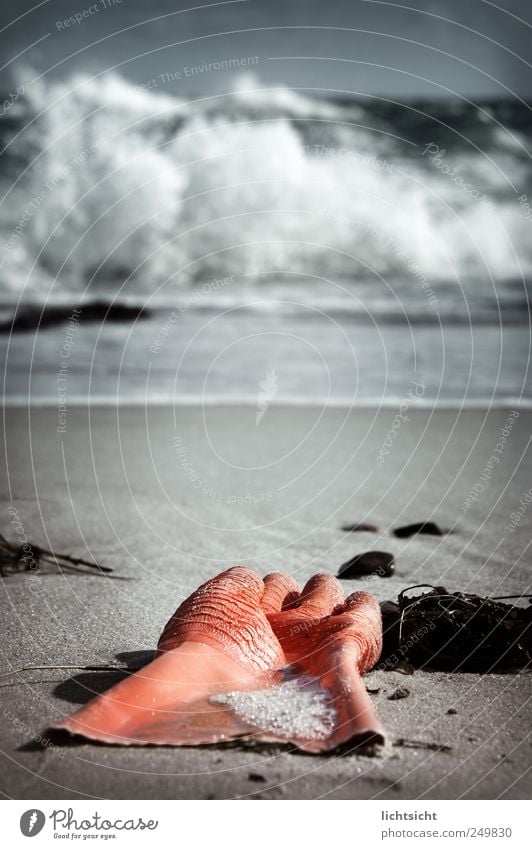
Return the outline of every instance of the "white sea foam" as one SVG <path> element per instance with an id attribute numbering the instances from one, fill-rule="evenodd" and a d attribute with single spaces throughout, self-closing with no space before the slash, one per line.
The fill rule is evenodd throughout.
<path id="1" fill-rule="evenodd" d="M 480 204 L 424 157 L 414 144 L 401 140 L 402 130 L 389 122 L 385 127 L 360 105 L 319 101 L 285 89 L 265 91 L 255 82 L 229 95 L 188 101 L 163 92 L 142 92 L 114 74 L 95 80 L 80 76 L 28 88 L 23 105 L 17 104 L 18 135 L 8 143 L 1 183 L 5 200 L 0 218 L 1 285 L 16 293 L 24 289 L 81 292 L 88 286 L 152 293 L 227 274 L 255 276 L 265 272 L 308 272 L 352 280 L 407 277 L 418 289 L 420 275 L 432 281 L 474 279 L 483 289 L 491 278 L 510 279 L 532 269 L 531 229 L 515 199 L 514 183 L 526 192 L 522 139 L 496 127 L 483 127 L 486 155 L 465 144 L 458 153 L 445 152 L 446 165 L 459 166 L 462 179 L 489 197 L 491 204 Z M 490 145 L 501 154 L 496 162 Z"/>

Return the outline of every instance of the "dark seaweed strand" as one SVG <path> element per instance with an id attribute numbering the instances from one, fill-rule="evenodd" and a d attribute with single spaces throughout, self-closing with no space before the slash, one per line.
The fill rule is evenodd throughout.
<path id="1" fill-rule="evenodd" d="M 497 601 L 493 598 L 479 596 L 475 594 L 466 594 L 446 593 L 445 588 L 427 584 L 422 584 L 409 587 L 399 593 L 398 598 L 401 614 L 399 636 L 399 647 L 401 643 L 403 619 L 408 610 L 415 606 L 420 607 L 424 615 L 427 608 L 432 607 L 431 602 L 441 609 L 442 614 L 451 613 L 440 604 L 444 599 L 449 599 L 463 608 L 467 605 L 474 609 L 472 616 L 482 615 L 483 608 L 489 608 L 491 602 Z M 494 624 L 488 622 L 489 633 L 483 637 L 482 642 L 486 643 L 494 634 L 496 630 L 508 616 L 518 609 L 513 605 L 495 605 L 499 613 L 504 612 Z M 408 604 L 404 604 L 404 595 L 413 589 L 430 587 L 434 592 L 424 594 L 412 600 Z M 521 635 L 518 635 L 506 649 L 497 662 L 492 663 L 490 668 L 494 668 L 506 654 L 517 647 L 521 648 L 519 641 Z M 530 664 L 530 653 L 525 646 L 523 650 Z M 457 624 L 447 615 L 447 619 L 455 629 Z M 508 597 L 513 598 L 531 597 L 526 595 Z M 457 635 L 452 635 L 447 643 L 451 642 Z M 476 647 L 468 657 L 476 651 L 480 647 Z M 525 625 L 523 632 L 528 629 Z M 444 592 L 437 592 L 440 588 Z M 473 599 L 480 603 L 475 604 Z M 438 653 L 442 655 L 442 650 Z"/>
<path id="2" fill-rule="evenodd" d="M 109 567 L 105 567 L 99 564 L 65 554 L 56 553 L 43 548 L 33 543 L 27 543 L 32 551 L 33 559 L 37 562 L 43 559 L 61 566 L 61 562 L 75 566 L 80 565 L 99 570 L 105 573 L 111 573 L 113 570 Z M 16 566 L 20 563 L 31 558 L 23 554 L 23 547 L 11 543 L 0 533 L 0 572 L 5 567 Z"/>
<path id="3" fill-rule="evenodd" d="M 108 665 L 87 665 L 74 664 L 70 665 L 33 665 L 25 666 L 12 670 L 8 672 L 0 673 L 0 680 L 2 680 L 26 671 L 62 670 L 104 671 L 117 671 L 131 673 L 138 671 L 143 667 L 128 667 Z"/>

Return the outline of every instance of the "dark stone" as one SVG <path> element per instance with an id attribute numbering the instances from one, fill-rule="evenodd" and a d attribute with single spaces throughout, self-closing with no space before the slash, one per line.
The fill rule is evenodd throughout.
<path id="1" fill-rule="evenodd" d="M 450 708 L 447 710 L 447 714 L 451 715 L 455 715 L 457 714 L 457 710 L 454 708 Z"/>
<path id="2" fill-rule="evenodd" d="M 396 537 L 403 538 L 411 537 L 418 534 L 442 536 L 447 532 L 440 528 L 435 522 L 428 521 L 426 522 L 419 522 L 397 528 L 393 530 L 393 533 Z"/>
<path id="3" fill-rule="evenodd" d="M 377 551 L 369 551 L 355 556 L 341 566 L 338 573 L 338 577 L 345 579 L 358 578 L 367 575 L 376 574 L 382 577 L 391 577 L 395 570 L 395 562 L 393 554 L 387 552 Z"/>
<path id="4" fill-rule="evenodd" d="M 266 778 L 261 774 L 252 772 L 248 774 L 248 779 L 249 781 L 260 782 L 266 782 Z"/>
<path id="5" fill-rule="evenodd" d="M 397 688 L 389 697 L 388 695 L 388 700 L 400 700 L 406 698 L 410 695 L 410 690 L 407 688 Z"/>
<path id="6" fill-rule="evenodd" d="M 362 522 L 355 522 L 357 523 L 348 524 L 341 526 L 341 530 L 347 533 L 352 532 L 364 532 L 379 533 L 379 528 L 375 525 L 370 523 Z"/>

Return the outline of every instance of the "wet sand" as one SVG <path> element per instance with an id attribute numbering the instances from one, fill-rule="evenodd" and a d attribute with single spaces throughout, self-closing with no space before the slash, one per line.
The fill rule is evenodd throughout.
<path id="1" fill-rule="evenodd" d="M 416 583 L 444 584 L 448 589 L 498 595 L 530 591 L 530 519 L 524 497 L 532 485 L 529 449 L 532 413 L 522 411 L 517 418 L 508 410 L 412 411 L 397 425 L 397 410 L 337 410 L 269 408 L 257 426 L 255 408 L 213 407 L 106 408 L 70 409 L 60 422 L 54 408 L 9 409 L 5 419 L 7 474 L 2 475 L 2 532 L 13 541 L 26 535 L 32 542 L 83 557 L 88 555 L 115 570 L 111 579 L 92 574 L 20 574 L 2 580 L 2 669 L 30 664 L 138 663 L 152 650 L 162 627 L 179 602 L 203 580 L 235 562 L 244 562 L 264 574 L 275 569 L 287 570 L 301 582 L 318 570 L 336 571 L 347 559 L 370 548 L 394 553 L 397 565 L 393 578 L 343 582 L 346 590 L 369 588 L 383 600 Z M 118 748 L 78 742 L 57 748 L 30 743 L 52 722 L 116 681 L 112 673 L 35 671 L 1 683 L 1 793 L 10 798 L 459 798 L 529 798 L 531 675 L 493 675 L 375 672 L 367 676 L 368 687 L 381 690 L 373 697 L 392 741 L 404 738 L 450 747 L 450 752 L 391 747 L 380 759 L 357 755 L 310 757 L 283 748 Z M 429 518 L 455 531 L 447 536 L 401 539 L 388 534 L 394 527 Z M 340 524 L 368 521 L 381 527 L 382 533 L 342 533 Z M 411 695 L 401 700 L 387 699 L 398 686 L 407 686 Z"/>

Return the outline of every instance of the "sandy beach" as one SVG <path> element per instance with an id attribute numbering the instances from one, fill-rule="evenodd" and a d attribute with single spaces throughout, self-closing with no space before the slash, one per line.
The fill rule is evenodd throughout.
<path id="1" fill-rule="evenodd" d="M 33 664 L 139 664 L 154 647 L 162 627 L 177 606 L 202 581 L 234 563 L 246 563 L 262 574 L 281 568 L 303 582 L 317 570 L 333 572 L 354 554 L 371 549 L 393 552 L 398 567 L 393 578 L 343 582 L 347 592 L 363 586 L 385 601 L 407 586 L 426 583 L 493 596 L 530 592 L 530 517 L 518 507 L 532 485 L 528 454 L 532 414 L 522 410 L 410 410 L 398 425 L 396 409 L 269 408 L 257 427 L 255 407 L 73 407 L 60 422 L 56 407 L 6 410 L 2 531 L 13 542 L 24 533 L 31 542 L 82 557 L 90 556 L 114 570 L 111 577 L 71 572 L 10 575 L 2 580 L 2 670 Z M 531 675 L 372 672 L 366 678 L 392 743 L 402 738 L 450 747 L 449 752 L 392 746 L 378 759 L 358 755 L 309 757 L 281 747 L 120 748 L 77 742 L 60 746 L 31 743 L 35 735 L 46 736 L 47 726 L 117 680 L 114 672 L 32 671 L 1 682 L 2 795 L 8 798 L 214 799 L 237 798 L 307 799 L 314 798 L 528 798 L 529 792 Z M 430 518 L 454 532 L 446 536 L 399 539 L 389 535 L 390 528 Z M 344 534 L 339 525 L 358 520 L 372 521 L 382 533 Z M 395 701 L 388 698 L 399 685 L 409 688 L 409 697 Z"/>

